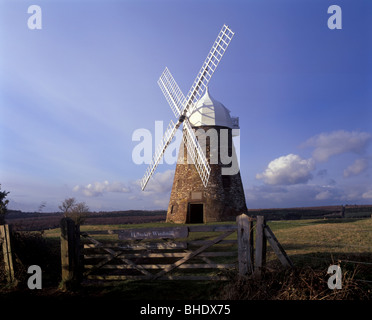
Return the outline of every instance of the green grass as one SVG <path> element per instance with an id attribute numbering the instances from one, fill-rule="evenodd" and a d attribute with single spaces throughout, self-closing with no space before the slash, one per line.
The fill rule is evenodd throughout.
<path id="1" fill-rule="evenodd" d="M 277 238 L 293 262 L 296 267 L 310 267 L 316 269 L 327 269 L 329 265 L 340 263 L 341 268 L 357 273 L 355 278 L 362 280 L 372 281 L 372 265 L 368 265 L 355 263 L 349 263 L 346 261 L 367 262 L 372 262 L 372 219 L 337 219 L 333 220 L 312 220 L 273 222 L 269 223 Z M 268 249 L 268 262 L 274 262 L 276 258 L 272 251 Z"/>

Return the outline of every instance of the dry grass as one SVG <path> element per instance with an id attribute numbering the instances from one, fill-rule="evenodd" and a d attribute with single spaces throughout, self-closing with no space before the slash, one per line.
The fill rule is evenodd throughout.
<path id="1" fill-rule="evenodd" d="M 356 272 L 347 272 L 343 273 L 342 288 L 333 290 L 329 289 L 327 283 L 329 276 L 324 270 L 314 270 L 310 267 L 306 267 L 301 269 L 270 271 L 266 271 L 261 279 L 250 277 L 235 277 L 224 287 L 218 299 L 229 300 L 354 300 L 371 299 L 371 292 L 360 287 L 359 283 L 354 278 Z"/>

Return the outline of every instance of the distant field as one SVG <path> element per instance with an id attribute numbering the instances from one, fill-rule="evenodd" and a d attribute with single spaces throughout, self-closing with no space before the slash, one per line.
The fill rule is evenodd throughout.
<path id="1" fill-rule="evenodd" d="M 344 218 L 355 218 L 372 217 L 372 205 L 347 205 L 343 206 L 332 206 L 310 207 L 284 208 L 260 209 L 249 209 L 249 215 L 264 215 L 267 219 L 272 220 L 289 220 L 308 219 L 331 218 L 341 217 L 341 214 L 344 213 Z"/>
<path id="2" fill-rule="evenodd" d="M 158 222 L 165 221 L 166 215 L 166 211 L 162 210 L 151 211 L 133 210 L 128 210 L 126 211 L 102 212 L 92 212 L 87 214 L 86 220 L 86 224 L 98 225 L 111 224 L 130 224 L 154 222 Z M 14 211 L 10 211 L 6 217 L 6 222 L 13 225 L 14 228 L 18 230 L 44 230 L 58 228 L 63 215 L 61 212 L 48 213 L 28 212 Z"/>
<path id="3" fill-rule="evenodd" d="M 138 224 L 145 223 L 151 223 L 164 222 L 166 219 L 166 210 L 156 210 L 152 211 L 146 210 L 128 210 L 124 211 L 100 212 L 88 212 L 85 224 L 98 225 Z M 340 217 L 343 210 L 343 206 L 325 206 L 321 207 L 282 208 L 262 209 L 249 209 L 248 214 L 253 216 L 260 215 L 264 215 L 267 220 L 288 220 L 332 218 Z M 16 229 L 23 230 L 42 230 L 58 228 L 60 220 L 64 215 L 60 212 L 45 213 L 43 212 L 25 212 L 10 210 L 6 217 L 6 222 L 13 225 Z M 344 208 L 344 218 L 364 218 L 372 216 L 372 205 L 346 205 Z"/>

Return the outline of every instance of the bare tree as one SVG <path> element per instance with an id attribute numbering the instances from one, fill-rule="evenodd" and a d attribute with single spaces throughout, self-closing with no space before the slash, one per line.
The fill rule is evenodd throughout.
<path id="1" fill-rule="evenodd" d="M 64 213 L 64 217 L 68 217 L 74 220 L 75 224 L 82 225 L 85 220 L 89 212 L 89 207 L 84 203 L 86 202 L 80 202 L 78 203 L 75 198 L 66 198 L 59 207 L 60 210 Z"/>
<path id="2" fill-rule="evenodd" d="M 67 217 L 69 212 L 71 212 L 72 208 L 74 207 L 76 203 L 76 199 L 74 198 L 66 198 L 58 208 L 64 213 L 64 217 Z"/>
<path id="3" fill-rule="evenodd" d="M 43 210 L 46 206 L 47 202 L 46 201 L 42 201 L 38 208 L 38 212 L 41 213 L 42 213 Z"/>

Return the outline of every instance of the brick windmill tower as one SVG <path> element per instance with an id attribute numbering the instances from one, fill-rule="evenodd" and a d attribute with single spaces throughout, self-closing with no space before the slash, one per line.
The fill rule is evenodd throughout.
<path id="1" fill-rule="evenodd" d="M 187 96 L 185 97 L 167 68 L 160 77 L 158 83 L 175 115 L 178 120 L 176 124 L 171 121 L 155 154 L 141 182 L 142 191 L 146 187 L 167 147 L 171 142 L 178 128 L 183 124 L 183 141 L 180 148 L 167 215 L 167 221 L 178 223 L 198 223 L 227 220 L 239 214 L 247 212 L 244 193 L 232 137 L 239 129 L 238 118 L 230 117 L 230 111 L 221 103 L 211 97 L 207 86 L 234 34 L 228 26 L 224 25 L 212 47 Z"/>
<path id="2" fill-rule="evenodd" d="M 230 112 L 224 105 L 213 98 L 207 89 L 204 95 L 198 102 L 194 111 L 189 117 L 194 132 L 210 166 L 210 172 L 208 184 L 204 186 L 194 165 L 190 164 L 185 143 L 181 143 L 178 162 L 176 168 L 170 200 L 167 213 L 167 222 L 190 223 L 198 223 L 228 220 L 242 213 L 247 213 L 245 197 L 235 150 L 232 137 L 239 131 L 238 118 L 230 117 Z"/>

